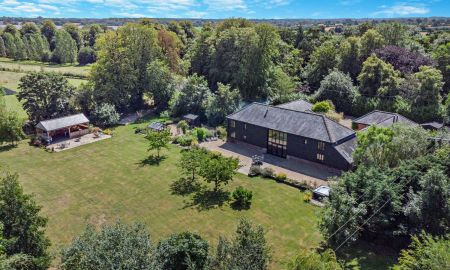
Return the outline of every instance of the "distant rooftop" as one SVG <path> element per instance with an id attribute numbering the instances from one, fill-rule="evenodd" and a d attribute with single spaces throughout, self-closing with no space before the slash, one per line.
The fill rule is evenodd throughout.
<path id="1" fill-rule="evenodd" d="M 312 111 L 313 104 L 310 103 L 304 100 L 297 100 L 282 104 L 281 104 L 275 107 L 277 107 L 297 111 Z"/>
<path id="2" fill-rule="evenodd" d="M 353 121 L 354 123 L 368 125 L 376 124 L 377 125 L 387 127 L 392 125 L 395 123 L 403 123 L 407 125 L 418 125 L 418 124 L 411 120 L 397 113 L 388 112 L 376 110 L 373 111 L 361 117 L 354 120 Z"/>

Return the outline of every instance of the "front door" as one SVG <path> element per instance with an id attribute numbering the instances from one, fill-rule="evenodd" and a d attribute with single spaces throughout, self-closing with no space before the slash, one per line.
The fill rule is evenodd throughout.
<path id="1" fill-rule="evenodd" d="M 287 134 L 283 132 L 278 131 L 269 129 L 268 131 L 267 152 L 270 154 L 285 158 L 286 158 L 287 154 Z"/>

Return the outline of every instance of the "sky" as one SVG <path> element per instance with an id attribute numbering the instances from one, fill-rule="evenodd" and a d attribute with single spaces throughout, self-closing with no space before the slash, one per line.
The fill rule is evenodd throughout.
<path id="1" fill-rule="evenodd" d="M 127 1 L 123 0 L 0 0 L 0 16 L 27 17 L 35 17 L 39 16 L 46 17 L 97 18 L 123 17 L 174 18 L 220 18 L 239 17 L 261 19 L 318 18 L 380 18 L 450 16 L 450 0 L 418 0 L 400 1 L 378 0 L 131 0 Z"/>

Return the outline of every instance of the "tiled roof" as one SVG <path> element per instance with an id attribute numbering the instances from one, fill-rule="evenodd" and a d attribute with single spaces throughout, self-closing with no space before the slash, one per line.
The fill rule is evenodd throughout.
<path id="1" fill-rule="evenodd" d="M 198 115 L 190 114 L 186 114 L 188 115 L 184 115 L 183 118 L 191 120 L 196 120 L 198 117 Z"/>
<path id="2" fill-rule="evenodd" d="M 88 123 L 90 121 L 89 120 L 85 115 L 81 113 L 82 114 L 78 114 L 64 117 L 47 120 L 39 122 L 36 126 L 36 128 L 47 131 L 52 131 L 80 124 Z"/>
<path id="3" fill-rule="evenodd" d="M 304 100 L 297 100 L 295 101 L 290 102 L 282 104 L 281 104 L 277 106 L 276 107 L 288 109 L 296 111 L 311 111 L 313 106 L 314 105 Z"/>
<path id="4" fill-rule="evenodd" d="M 154 122 L 150 124 L 149 123 L 148 128 L 149 128 L 153 130 L 160 131 L 164 129 L 165 127 L 163 123 L 159 122 Z"/>
<path id="5" fill-rule="evenodd" d="M 251 104 L 236 112 L 228 116 L 228 119 L 234 120 L 288 133 L 325 142 L 334 143 L 355 135 L 354 131 L 338 123 L 331 120 L 323 115 L 310 112 L 304 112 L 277 107 L 256 103 L 251 103 Z"/>
<path id="6" fill-rule="evenodd" d="M 409 125 L 418 125 L 415 122 L 397 113 L 388 112 L 375 110 L 361 117 L 354 120 L 352 121 L 355 123 L 370 125 L 374 124 L 387 127 L 388 126 L 390 126 L 395 123 L 403 123 Z"/>
<path id="7" fill-rule="evenodd" d="M 353 152 L 355 151 L 357 144 L 357 138 L 355 137 L 335 146 L 334 147 L 340 154 L 341 156 L 345 158 L 348 163 L 352 164 L 353 162 Z"/>

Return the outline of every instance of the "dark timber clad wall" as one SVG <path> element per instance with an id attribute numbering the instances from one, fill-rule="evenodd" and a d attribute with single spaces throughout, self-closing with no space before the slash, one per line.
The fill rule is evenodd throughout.
<path id="1" fill-rule="evenodd" d="M 329 143 L 325 143 L 325 150 L 323 151 L 318 149 L 318 141 L 313 139 L 303 137 L 291 134 L 288 134 L 287 151 L 287 155 L 296 157 L 319 163 L 322 163 L 341 170 L 348 170 L 350 167 L 349 163 L 334 149 L 333 145 Z M 267 138 L 268 130 L 265 128 L 249 124 L 248 123 L 245 131 L 244 127 L 244 123 L 236 121 L 235 128 L 231 128 L 230 121 L 228 119 L 228 136 L 230 137 L 232 132 L 236 131 L 236 140 L 244 142 L 261 147 L 267 148 Z M 325 160 L 322 162 L 317 159 L 317 153 L 321 153 L 325 155 Z M 308 144 L 303 144 L 306 138 Z M 245 134 L 246 139 L 243 138 Z"/>

